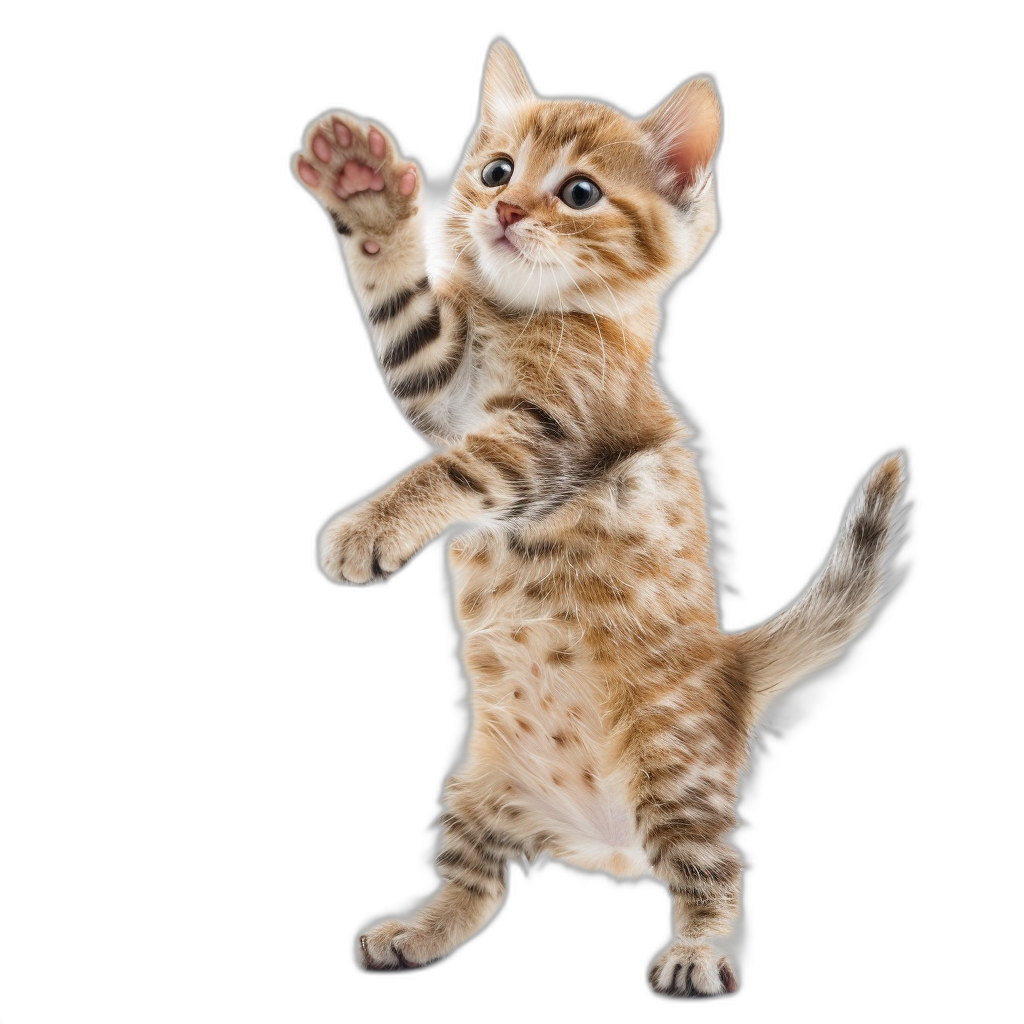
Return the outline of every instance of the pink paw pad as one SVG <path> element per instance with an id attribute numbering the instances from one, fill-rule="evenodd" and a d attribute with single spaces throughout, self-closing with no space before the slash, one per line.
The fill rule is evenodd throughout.
<path id="1" fill-rule="evenodd" d="M 329 163 L 332 156 L 332 150 L 330 144 L 324 136 L 318 133 L 314 137 L 312 141 L 312 148 L 316 157 L 325 163 Z"/>
<path id="2" fill-rule="evenodd" d="M 368 143 L 371 154 L 379 158 L 384 158 L 386 154 L 386 143 L 384 138 L 380 132 L 374 128 L 370 128 L 368 135 Z"/>
<path id="3" fill-rule="evenodd" d="M 297 164 L 298 175 L 308 185 L 312 187 L 318 186 L 320 182 L 320 174 L 307 162 L 300 157 Z"/>
<path id="4" fill-rule="evenodd" d="M 335 136 L 339 145 L 344 148 L 351 146 L 353 141 L 353 136 L 351 130 L 340 121 L 335 121 L 333 126 Z"/>
<path id="5" fill-rule="evenodd" d="M 367 190 L 380 191 L 384 189 L 385 183 L 383 176 L 372 168 L 357 161 L 351 160 L 346 162 L 334 185 L 334 191 L 341 198 L 347 198 L 356 193 Z"/>

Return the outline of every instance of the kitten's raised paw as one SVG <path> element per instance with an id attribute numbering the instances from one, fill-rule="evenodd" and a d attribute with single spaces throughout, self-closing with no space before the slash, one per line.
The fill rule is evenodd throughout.
<path id="1" fill-rule="evenodd" d="M 657 957 L 650 971 L 649 979 L 654 991 L 673 996 L 702 997 L 734 992 L 738 986 L 728 959 L 715 952 L 710 945 L 677 942 Z"/>
<path id="2" fill-rule="evenodd" d="M 365 126 L 350 114 L 328 114 L 313 124 L 307 133 L 304 151 L 295 157 L 295 170 L 302 182 L 313 191 L 332 214 L 339 232 L 348 235 L 354 229 L 385 235 L 399 222 L 413 214 L 421 177 L 414 164 L 401 158 L 389 137 L 378 127 Z"/>
<path id="3" fill-rule="evenodd" d="M 368 970 L 393 970 L 417 968 L 439 958 L 445 953 L 438 945 L 436 939 L 421 929 L 396 921 L 391 921 L 380 925 L 360 937 L 359 941 L 362 966 Z"/>

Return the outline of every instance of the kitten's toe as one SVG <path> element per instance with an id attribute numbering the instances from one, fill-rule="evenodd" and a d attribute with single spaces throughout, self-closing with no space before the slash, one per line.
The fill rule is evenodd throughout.
<path id="1" fill-rule="evenodd" d="M 397 921 L 390 921 L 376 927 L 359 938 L 361 964 L 366 970 L 397 970 L 418 968 L 443 954 L 438 950 L 433 950 L 427 936 L 418 929 Z"/>
<path id="2" fill-rule="evenodd" d="M 360 584 L 384 580 L 401 568 L 415 550 L 404 545 L 401 535 L 390 532 L 371 507 L 335 517 L 322 532 L 319 544 L 320 561 L 326 575 L 336 582 Z"/>
<path id="3" fill-rule="evenodd" d="M 321 181 L 321 173 L 302 157 L 300 156 L 296 158 L 296 169 L 299 176 L 302 181 L 311 188 L 317 188 Z"/>
<path id="4" fill-rule="evenodd" d="M 409 196 L 416 190 L 418 179 L 414 168 L 410 168 L 403 173 L 398 181 L 398 187 L 399 193 L 403 196 Z"/>
<path id="5" fill-rule="evenodd" d="M 679 942 L 672 945 L 656 959 L 650 970 L 649 979 L 655 991 L 665 995 L 698 997 L 715 995 L 737 991 L 736 978 L 728 959 L 717 954 L 710 946 L 701 944 L 697 945 Z"/>

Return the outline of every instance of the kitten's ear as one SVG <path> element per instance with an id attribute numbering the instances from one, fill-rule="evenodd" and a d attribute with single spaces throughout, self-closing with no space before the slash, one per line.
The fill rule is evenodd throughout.
<path id="1" fill-rule="evenodd" d="M 498 40 L 492 45 L 488 55 L 482 90 L 481 119 L 483 124 L 497 125 L 521 104 L 534 98 L 527 76 L 514 51 L 504 41 Z"/>
<path id="2" fill-rule="evenodd" d="M 685 83 L 655 110 L 640 122 L 640 127 L 653 138 L 657 154 L 673 176 L 673 198 L 677 200 L 689 189 L 701 182 L 706 175 L 719 143 L 721 120 L 719 101 L 713 85 L 708 78 L 695 78 Z"/>

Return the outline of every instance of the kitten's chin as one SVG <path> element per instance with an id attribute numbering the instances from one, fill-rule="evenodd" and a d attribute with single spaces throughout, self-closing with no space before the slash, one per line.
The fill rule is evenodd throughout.
<path id="1" fill-rule="evenodd" d="M 503 235 L 498 238 L 473 239 L 481 282 L 490 296 L 509 311 L 530 312 L 544 312 L 565 310 L 567 305 L 563 298 L 569 298 L 574 286 L 562 269 L 533 259 L 511 240 Z"/>

